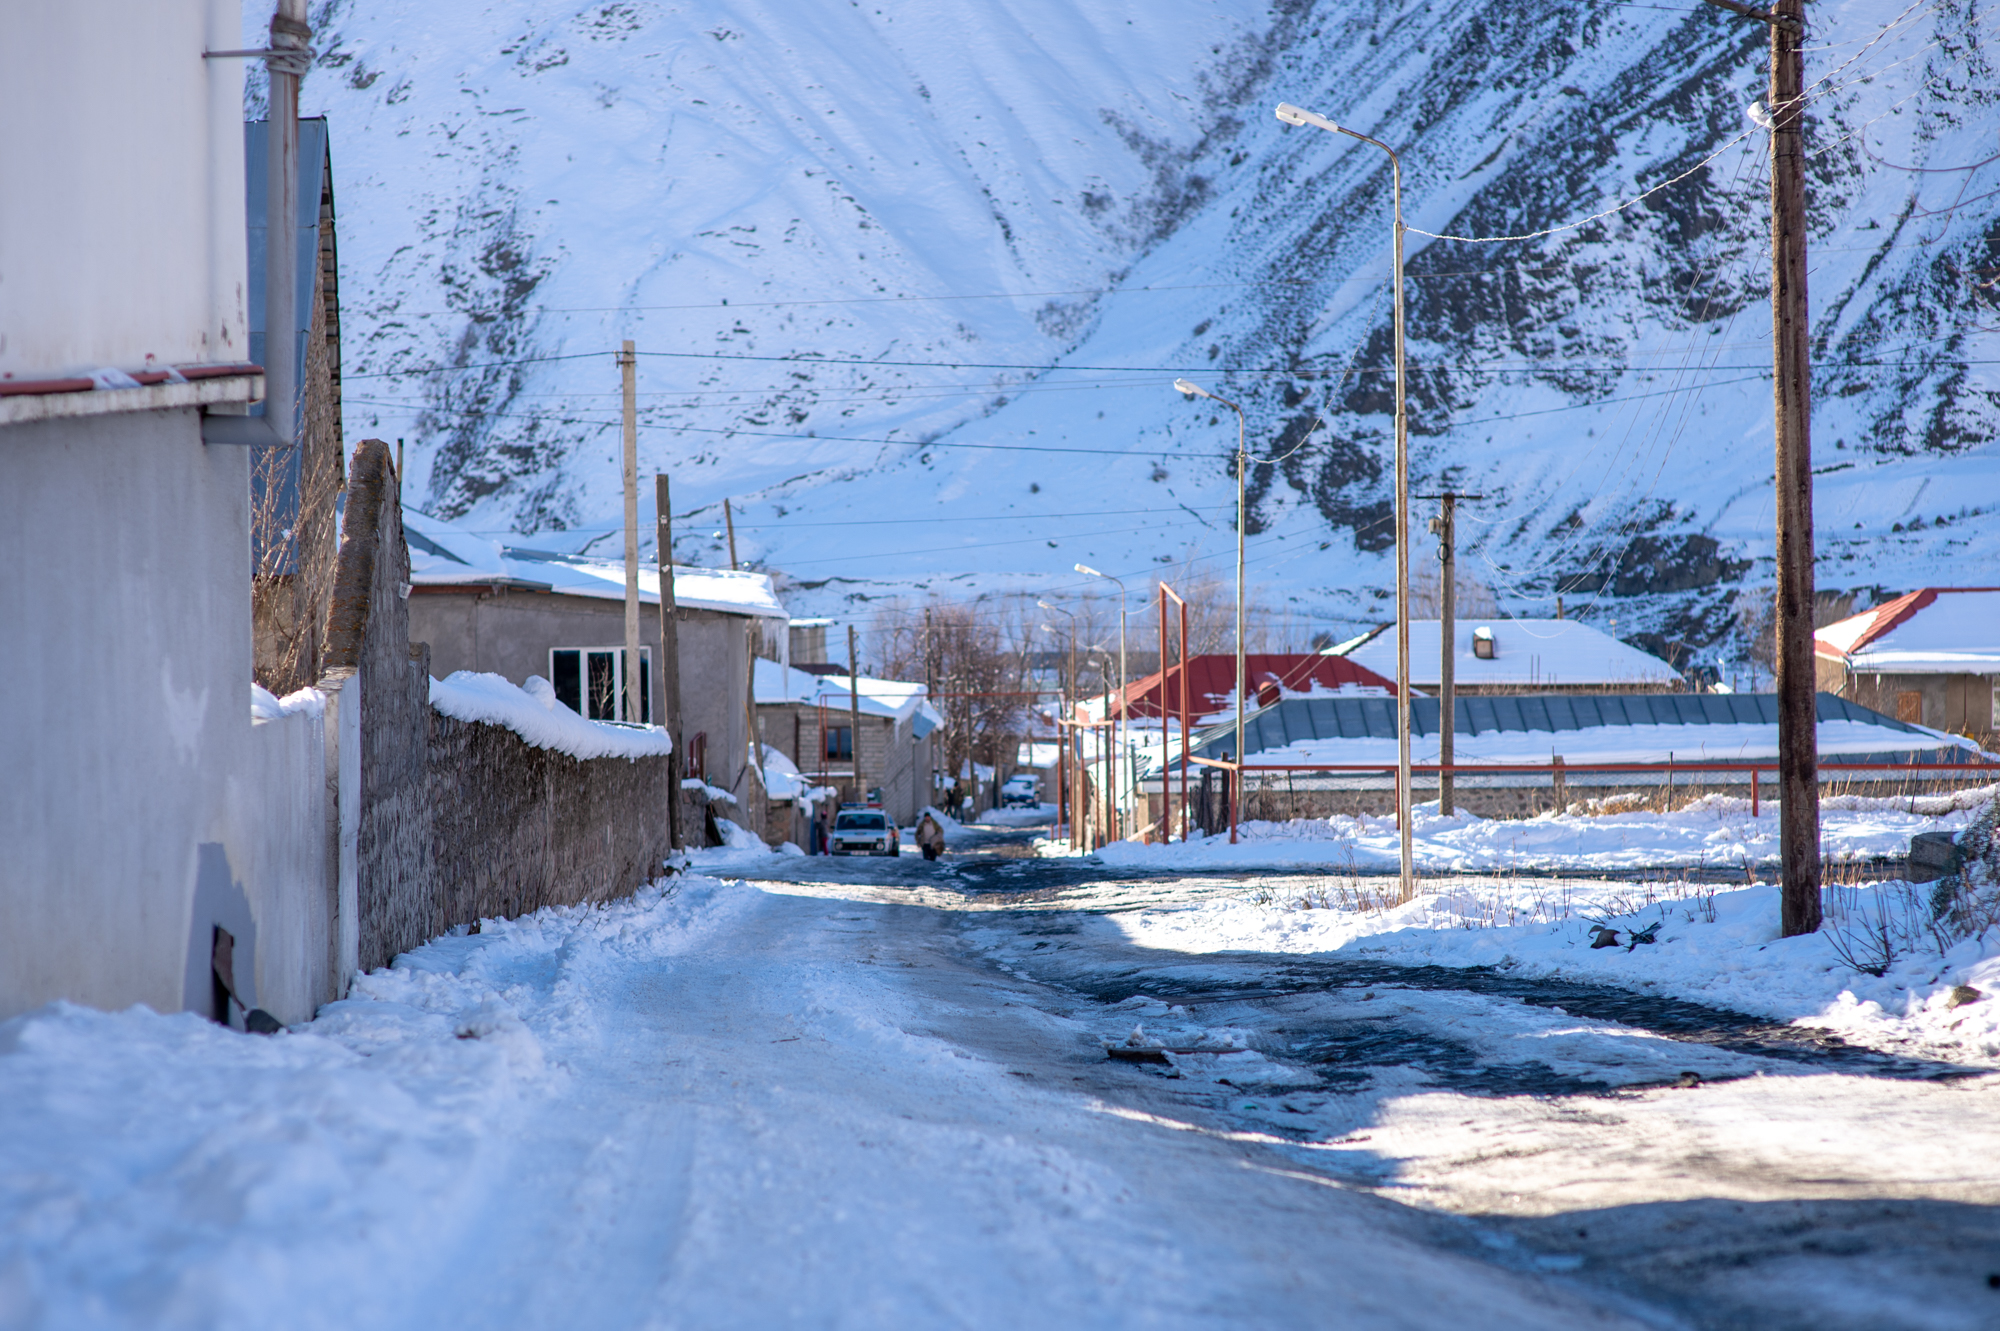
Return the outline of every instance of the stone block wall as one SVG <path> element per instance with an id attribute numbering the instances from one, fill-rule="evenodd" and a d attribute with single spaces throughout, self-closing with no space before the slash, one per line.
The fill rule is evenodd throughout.
<path id="1" fill-rule="evenodd" d="M 602 901 L 628 895 L 659 875 L 669 850 L 661 815 L 671 788 L 666 757 L 578 759 L 529 745 L 506 727 L 455 719 L 430 712 L 427 793 L 434 856 L 428 891 L 411 896 L 408 914 L 423 917 L 424 938 L 484 918 L 517 916 L 546 906 Z"/>
<path id="2" fill-rule="evenodd" d="M 351 461 L 331 608 L 328 616 L 322 690 L 334 696 L 351 677 L 359 683 L 359 791 L 341 793 L 359 800 L 354 855 L 359 969 L 375 969 L 435 934 L 427 901 L 432 859 L 431 811 L 428 801 L 428 655 L 410 645 L 407 606 L 410 564 L 400 521 L 400 490 L 389 445 L 373 438 L 357 445 Z"/>

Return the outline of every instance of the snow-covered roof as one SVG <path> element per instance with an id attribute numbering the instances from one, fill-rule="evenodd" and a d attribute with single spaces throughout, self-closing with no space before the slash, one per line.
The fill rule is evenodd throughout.
<path id="1" fill-rule="evenodd" d="M 850 710 L 850 684 L 847 676 L 811 674 L 761 657 L 755 661 L 754 700 L 763 705 L 794 703 L 825 706 L 840 713 Z M 943 722 L 941 716 L 928 701 L 926 686 L 920 683 L 862 678 L 859 682 L 859 710 L 866 715 L 912 721 L 914 735 L 921 738 Z"/>
<path id="2" fill-rule="evenodd" d="M 1853 671 L 1890 673 L 2000 674 L 2000 588 L 1928 588 L 1907 594 L 1818 630 L 1814 635 L 1817 654 L 1841 660 Z"/>
<path id="3" fill-rule="evenodd" d="M 509 546 L 405 506 L 403 512 L 413 584 L 426 586 L 503 585 L 622 601 L 625 579 L 623 562 Z M 673 569 L 676 605 L 763 618 L 788 619 L 768 574 L 678 566 Z M 645 563 L 638 573 L 640 602 L 657 605 L 660 596 L 657 567 Z"/>
<path id="4" fill-rule="evenodd" d="M 1568 687 L 1672 685 L 1682 680 L 1674 667 L 1581 621 L 1549 619 L 1461 619 L 1455 623 L 1455 680 L 1458 685 Z M 1434 688 L 1440 685 L 1440 620 L 1411 620 L 1410 625 L 1410 679 L 1413 686 Z M 1396 677 L 1396 642 L 1392 625 L 1344 653 L 1348 659 L 1390 679 Z M 1474 635 L 1482 629 L 1492 632 L 1495 654 L 1489 659 L 1474 655 Z"/>

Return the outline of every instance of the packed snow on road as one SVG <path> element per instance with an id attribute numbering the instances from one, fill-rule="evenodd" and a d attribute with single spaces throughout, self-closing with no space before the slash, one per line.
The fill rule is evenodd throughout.
<path id="1" fill-rule="evenodd" d="M 968 887 L 971 856 L 937 865 L 717 851 L 744 880 L 686 874 L 609 905 L 552 909 L 436 941 L 371 974 L 309 1024 L 261 1039 L 185 1015 L 49 1006 L 0 1028 L 0 1325 L 11 1327 L 954 1325 L 1289 1325 L 1538 1327 L 1967 1325 L 2000 1307 L 1986 1283 L 2000 1186 L 2000 1079 L 1977 1075 L 1983 1053 L 1931 1043 L 1878 1053 L 1782 1021 L 1759 1024 L 1649 992 L 1691 938 L 1681 917 L 1652 948 L 1615 954 L 1550 934 L 1568 958 L 1553 988 L 1501 969 L 1404 969 L 1310 928 L 1341 912 L 1261 907 L 1201 880 L 1084 882 L 1052 892 L 984 894 Z M 1458 929 L 1520 951 L 1520 931 Z M 1587 957 L 1629 988 L 1588 984 Z M 1725 911 L 1715 938 L 1752 928 Z"/>

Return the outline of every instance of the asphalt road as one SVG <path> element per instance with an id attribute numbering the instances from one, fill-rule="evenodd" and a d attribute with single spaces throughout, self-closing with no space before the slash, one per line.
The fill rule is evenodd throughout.
<path id="1" fill-rule="evenodd" d="M 1558 1281 L 1645 1325 L 1761 1328 L 2000 1327 L 2000 1078 L 1850 1047 L 1829 1034 L 1616 987 L 1332 956 L 1163 953 L 1134 946 L 1115 928 L 1118 913 L 1168 898 L 1184 901 L 1282 875 L 1113 873 L 1087 859 L 1033 859 L 1026 830 L 969 828 L 955 835 L 943 861 L 805 858 L 763 863 L 746 876 L 782 892 L 931 907 L 947 922 L 923 946 L 950 947 L 1005 979 L 1015 1014 L 1027 1006 L 1096 1031 L 1093 1045 L 1052 1064 L 1045 1048 L 1013 1041 L 1005 1013 L 940 1019 L 938 1031 L 984 1056 L 1017 1059 L 1019 1076 L 1065 1086 L 1183 1131 L 1220 1133 L 1347 1192 L 1365 1192 L 1423 1219 L 1431 1242 L 1477 1260 Z M 1138 1027 L 1137 1044 L 1178 1050 L 1153 1063 L 1110 1056 Z M 938 993 L 939 1011 L 965 1012 L 964 992 Z"/>

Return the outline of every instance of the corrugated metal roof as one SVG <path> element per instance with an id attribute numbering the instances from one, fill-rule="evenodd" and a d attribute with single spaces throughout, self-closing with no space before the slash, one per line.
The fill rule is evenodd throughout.
<path id="1" fill-rule="evenodd" d="M 1564 695 L 1532 694 L 1457 698 L 1454 711 L 1454 735 L 1473 736 L 1498 732 L 1562 732 L 1609 726 L 1698 726 L 1750 724 L 1777 725 L 1778 713 L 1775 694 L 1698 694 Z M 1315 698 L 1284 700 L 1245 716 L 1244 748 L 1251 756 L 1308 740 L 1395 739 L 1397 732 L 1394 698 Z M 1931 733 L 1829 693 L 1820 692 L 1817 710 L 1820 721 L 1855 721 L 1899 733 L 1927 736 Z M 1195 732 L 1194 755 L 1216 757 L 1234 747 L 1234 720 Z M 1435 736 L 1439 727 L 1440 703 L 1436 698 L 1416 697 L 1412 701 L 1412 735 Z"/>

